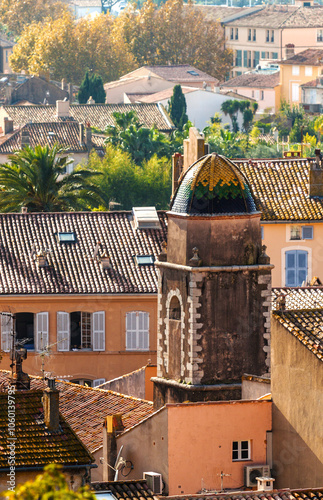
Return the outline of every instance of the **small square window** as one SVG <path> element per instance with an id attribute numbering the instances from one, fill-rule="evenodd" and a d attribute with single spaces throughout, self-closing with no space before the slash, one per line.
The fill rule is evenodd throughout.
<path id="1" fill-rule="evenodd" d="M 152 255 L 137 255 L 135 258 L 137 263 L 139 266 L 146 265 L 150 265 L 154 263 L 154 256 Z"/>
<path id="2" fill-rule="evenodd" d="M 301 238 L 301 230 L 300 226 L 291 226 L 290 231 L 290 240 L 300 240 Z"/>
<path id="3" fill-rule="evenodd" d="M 300 67 L 298 66 L 292 66 L 292 75 L 297 76 L 300 74 Z"/>
<path id="4" fill-rule="evenodd" d="M 302 239 L 310 240 L 313 239 L 313 226 L 302 226 Z"/>
<path id="5" fill-rule="evenodd" d="M 250 460 L 251 455 L 250 450 L 250 441 L 234 441 L 232 444 L 232 461 L 239 461 Z"/>
<path id="6" fill-rule="evenodd" d="M 58 238 L 59 242 L 64 243 L 72 243 L 76 242 L 76 237 L 74 232 L 59 232 L 58 234 Z"/>

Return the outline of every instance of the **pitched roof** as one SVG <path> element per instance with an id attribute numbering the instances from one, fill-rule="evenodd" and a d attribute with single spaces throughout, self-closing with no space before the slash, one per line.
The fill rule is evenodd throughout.
<path id="1" fill-rule="evenodd" d="M 318 358 L 323 362 L 323 309 L 302 309 L 300 310 L 292 310 L 276 311 L 272 313 L 273 317 L 276 319 L 293 335 L 304 345 Z"/>
<path id="2" fill-rule="evenodd" d="M 309 7 L 300 7 L 289 5 L 280 5 L 275 4 L 264 7 L 263 9 L 251 14 L 232 21 L 223 21 L 229 26 L 242 27 L 275 29 L 284 28 L 308 28 L 322 27 L 323 23 L 323 6 L 316 5 Z"/>
<path id="3" fill-rule="evenodd" d="M 235 492 L 231 494 L 229 492 L 214 494 L 204 494 L 172 496 L 167 497 L 168 500 L 220 500 L 259 500 L 260 497 L 263 500 L 285 500 L 307 500 L 322 500 L 323 492 L 323 488 L 310 488 L 305 489 L 292 490 L 288 489 L 268 491 L 247 491 Z"/>
<path id="4" fill-rule="evenodd" d="M 168 81 L 179 82 L 185 82 L 189 83 L 209 81 L 216 83 L 220 82 L 217 79 L 202 71 L 193 66 L 186 64 L 182 65 L 175 65 L 153 66 L 145 66 L 144 69 Z M 125 75 L 125 77 L 131 76 L 135 76 L 136 70 Z"/>
<path id="5" fill-rule="evenodd" d="M 319 197 L 309 197 L 308 192 L 309 172 L 310 164 L 307 159 L 276 159 L 271 160 L 234 160 L 248 180 L 252 189 L 255 202 L 258 210 L 262 212 L 262 221 L 272 221 L 276 220 L 285 221 L 308 221 L 323 220 L 323 198 Z"/>
<path id="6" fill-rule="evenodd" d="M 277 311 L 278 307 L 277 299 L 280 297 L 284 297 L 284 310 L 309 309 L 314 309 L 323 308 L 323 287 L 319 286 L 313 286 L 313 287 L 277 288 L 272 288 L 272 309 Z"/>
<path id="7" fill-rule="evenodd" d="M 153 413 L 154 414 L 153 403 L 129 396 L 123 395 L 115 392 L 92 388 L 63 381 L 57 381 L 56 386 L 60 393 L 60 411 L 63 416 L 81 441 L 93 452 L 102 446 L 102 428 L 104 419 L 109 415 L 118 413 L 122 414 L 122 419 L 125 429 L 129 429 Z M 10 373 L 6 371 L 0 370 L 0 389 L 3 390 L 8 387 Z M 32 389 L 39 389 L 43 388 L 43 382 L 42 377 L 30 376 Z"/>
<path id="8" fill-rule="evenodd" d="M 29 137 L 29 143 L 32 148 L 38 145 L 44 146 L 48 145 L 52 148 L 56 142 L 61 146 L 67 148 L 68 152 L 80 153 L 84 153 L 88 151 L 84 142 L 80 142 L 80 128 L 78 123 L 73 121 L 64 121 L 66 122 L 37 123 L 27 124 L 3 141 L 0 146 L 0 154 L 9 154 L 21 149 L 21 140 L 22 134 L 27 134 Z"/>
<path id="9" fill-rule="evenodd" d="M 134 110 L 137 114 L 139 121 L 149 128 L 155 126 L 162 131 L 170 131 L 174 126 L 164 109 L 157 104 L 144 104 L 139 103 L 135 104 L 112 104 L 70 105 L 70 117 L 65 117 L 64 120 L 74 120 L 79 123 L 90 123 L 90 125 L 98 128 L 104 130 L 107 125 L 116 125 L 112 114 L 115 112 L 125 113 Z M 52 105 L 19 106 L 17 105 L 6 105 L 2 107 L 13 121 L 15 126 L 22 126 L 27 123 L 34 122 L 38 123 L 45 122 L 58 122 L 63 120 L 57 117 L 57 113 L 56 106 Z"/>
<path id="10" fill-rule="evenodd" d="M 137 100 L 141 102 L 149 103 L 162 101 L 162 100 L 171 98 L 173 94 L 173 88 L 169 88 L 155 93 L 153 94 L 145 95 Z M 188 94 L 189 93 L 195 92 L 197 91 L 201 92 L 205 91 L 199 88 L 189 87 L 182 86 L 181 88 L 184 95 Z"/>
<path id="11" fill-rule="evenodd" d="M 310 88 L 318 87 L 323 88 L 323 78 L 321 77 L 316 78 L 316 79 L 309 82 L 307 82 L 301 85 L 299 85 L 303 88 L 312 87 Z"/>
<path id="12" fill-rule="evenodd" d="M 148 488 L 146 480 L 142 479 L 138 480 L 119 481 L 99 482 L 91 482 L 91 489 L 97 492 L 107 491 L 111 492 L 113 496 L 117 499 L 124 500 L 141 500 L 145 499 L 150 500 L 157 500 L 158 497 Z"/>
<path id="13" fill-rule="evenodd" d="M 16 391 L 14 396 L 15 412 L 15 428 L 14 432 L 15 442 L 15 467 L 29 467 L 42 466 L 49 463 L 55 463 L 78 466 L 82 464 L 90 464 L 94 459 L 64 419 L 60 415 L 60 429 L 56 432 L 51 431 L 45 426 L 42 401 L 43 391 L 39 390 L 30 390 L 26 391 Z M 8 437 L 8 392 L 0 392 L 0 469 L 4 468 L 8 468 L 8 459 L 10 456 L 10 451 Z"/>
<path id="14" fill-rule="evenodd" d="M 323 66 L 323 49 L 307 49 L 285 60 L 279 61 L 279 64 L 286 65 L 293 65 L 297 64 L 300 65 Z M 323 14 L 322 16 L 322 24 L 323 22 Z M 323 6 L 322 8 L 322 15 L 323 13 Z"/>
<path id="15" fill-rule="evenodd" d="M 157 277 L 154 264 L 137 265 L 135 255 L 151 255 L 155 257 L 162 251 L 161 243 L 167 239 L 166 223 L 167 219 L 165 212 L 159 212 L 161 229 L 133 229 L 131 212 L 99 212 L 0 214 L 0 294 L 66 294 L 157 293 Z M 101 242 L 101 249 L 107 251 L 111 261 L 111 269 L 102 269 L 100 263 L 92 258 L 97 242 Z M 38 252 L 43 247 L 50 248 L 49 266 L 40 268 L 34 258 L 34 251 Z M 74 232 L 77 241 L 71 244 L 58 242 L 59 232 Z"/>
<path id="16" fill-rule="evenodd" d="M 242 87 L 270 88 L 273 88 L 279 85 L 280 77 L 280 72 L 279 71 L 270 74 L 256 73 L 251 72 L 249 73 L 245 73 L 241 75 L 226 81 L 221 84 L 221 88 L 229 87 L 233 88 Z"/>
<path id="17" fill-rule="evenodd" d="M 3 39 L 5 38 L 0 38 L 0 47 L 6 48 L 10 48 L 14 46 L 15 44 L 15 43 L 9 40 Z"/>
<path id="18" fill-rule="evenodd" d="M 249 14 L 249 13 L 253 12 L 254 8 L 244 7 L 228 7 L 221 5 L 207 5 L 195 4 L 191 7 L 201 12 L 205 17 L 206 21 L 215 21 L 226 22 L 227 20 L 236 16 Z"/>

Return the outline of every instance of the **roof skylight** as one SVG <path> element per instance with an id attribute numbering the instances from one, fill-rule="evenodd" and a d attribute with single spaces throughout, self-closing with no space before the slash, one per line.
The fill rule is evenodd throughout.
<path id="1" fill-rule="evenodd" d="M 59 242 L 64 243 L 72 243 L 76 242 L 76 236 L 74 232 L 59 232 L 58 234 L 58 238 Z"/>
<path id="2" fill-rule="evenodd" d="M 134 207 L 133 210 L 134 221 L 134 225 L 135 229 L 161 229 L 159 218 L 155 207 Z"/>
<path id="3" fill-rule="evenodd" d="M 136 255 L 135 259 L 136 259 L 137 264 L 140 266 L 145 265 L 149 265 L 153 264 L 155 259 L 153 255 Z"/>
<path id="4" fill-rule="evenodd" d="M 193 76 L 199 76 L 199 75 L 196 71 L 192 70 L 188 70 L 187 72 Z"/>

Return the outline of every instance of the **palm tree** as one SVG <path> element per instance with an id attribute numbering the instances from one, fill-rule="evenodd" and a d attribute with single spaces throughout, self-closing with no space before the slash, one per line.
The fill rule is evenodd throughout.
<path id="1" fill-rule="evenodd" d="M 0 212 L 11 212 L 20 211 L 22 207 L 26 207 L 29 212 L 46 212 L 83 210 L 90 206 L 96 206 L 106 203 L 104 195 L 98 187 L 91 182 L 91 178 L 96 175 L 103 175 L 99 172 L 95 172 L 80 168 L 65 176 L 67 166 L 74 162 L 66 154 L 66 150 L 58 145 L 54 145 L 51 149 L 49 146 L 37 146 L 33 149 L 27 146 L 22 150 L 9 156 L 10 163 L 0 165 Z"/>

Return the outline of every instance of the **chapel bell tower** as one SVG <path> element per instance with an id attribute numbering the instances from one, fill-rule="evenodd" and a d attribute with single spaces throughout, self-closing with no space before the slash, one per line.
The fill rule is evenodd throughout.
<path id="1" fill-rule="evenodd" d="M 209 154 L 197 160 L 182 175 L 168 214 L 168 237 L 167 252 L 161 254 L 156 264 L 159 271 L 158 306 L 158 338 L 157 377 L 153 378 L 155 407 L 159 407 L 169 402 L 241 399 L 241 378 L 243 374 L 264 375 L 270 371 L 270 324 L 271 266 L 261 242 L 260 213 L 256 208 L 248 182 L 236 165 L 225 157 L 215 154 Z"/>

